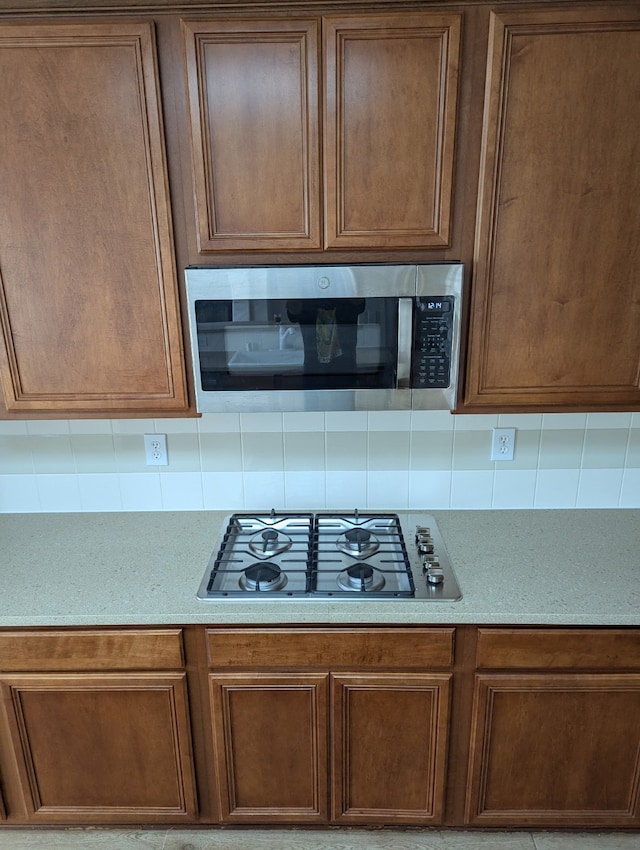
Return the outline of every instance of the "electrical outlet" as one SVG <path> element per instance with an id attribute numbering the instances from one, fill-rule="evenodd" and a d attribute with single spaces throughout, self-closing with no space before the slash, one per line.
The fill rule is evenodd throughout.
<path id="1" fill-rule="evenodd" d="M 514 458 L 515 428 L 494 428 L 492 433 L 491 452 L 491 461 L 512 461 Z"/>
<path id="2" fill-rule="evenodd" d="M 165 434 L 144 434 L 145 457 L 147 465 L 161 466 L 168 465 L 167 440 Z"/>

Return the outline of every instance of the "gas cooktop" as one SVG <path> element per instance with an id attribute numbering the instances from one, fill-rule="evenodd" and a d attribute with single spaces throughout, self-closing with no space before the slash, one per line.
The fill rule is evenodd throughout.
<path id="1" fill-rule="evenodd" d="M 225 599 L 335 599 L 346 600 L 367 599 L 456 601 L 461 598 L 461 593 L 435 520 L 431 515 L 364 512 L 356 510 L 352 513 L 307 512 L 293 513 L 272 511 L 263 513 L 235 513 L 226 519 L 197 594 L 199 601 L 214 601 Z"/>

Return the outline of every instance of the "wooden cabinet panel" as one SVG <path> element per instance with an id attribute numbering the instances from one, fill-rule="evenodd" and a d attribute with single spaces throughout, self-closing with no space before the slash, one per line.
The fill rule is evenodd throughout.
<path id="1" fill-rule="evenodd" d="M 91 674 L 31 674 L 4 676 L 1 685 L 30 821 L 43 823 L 78 822 L 176 822 L 193 820 L 197 812 L 191 753 L 185 677 L 182 673 Z"/>
<path id="2" fill-rule="evenodd" d="M 191 138 L 199 252 L 226 249 L 320 249 L 318 90 L 318 51 L 319 23 L 313 20 L 183 21 L 191 123 Z"/>
<path id="3" fill-rule="evenodd" d="M 442 821 L 448 734 L 450 675 L 446 674 L 332 675 L 332 714 L 331 718 L 333 819 L 340 822 L 372 823 L 377 822 L 436 824 Z"/>
<path id="4" fill-rule="evenodd" d="M 607 675 L 503 674 L 477 676 L 470 770 L 470 782 L 466 820 L 469 824 L 514 825 L 637 826 L 640 821 L 639 796 L 640 782 L 640 675 L 628 674 Z"/>
<path id="5" fill-rule="evenodd" d="M 184 665 L 182 634 L 182 629 L 168 629 L 158 630 L 146 629 L 106 630 L 95 629 L 91 630 L 37 631 L 0 631 L 0 670 L 7 672 L 87 671 L 179 668 Z"/>
<path id="6" fill-rule="evenodd" d="M 4 25 L 0 27 L 0 103 L 2 114 L 0 171 L 3 199 L 0 209 L 0 370 L 7 411 L 180 410 L 187 406 L 163 137 L 152 26 L 144 23 L 94 23 L 80 25 L 62 24 Z"/>
<path id="7" fill-rule="evenodd" d="M 562 668 L 575 670 L 604 669 L 611 671 L 640 669 L 640 631 L 631 629 L 521 629 L 479 628 L 478 633 L 477 668 L 541 668 L 545 669 Z"/>
<path id="8" fill-rule="evenodd" d="M 300 674 L 283 676 L 230 674 L 209 676 L 222 821 L 231 822 L 261 822 L 268 821 L 311 822 L 327 820 L 327 724 L 328 674 Z"/>
<path id="9" fill-rule="evenodd" d="M 459 50 L 461 16 L 426 14 L 422 15 L 329 17 L 323 20 L 325 75 L 325 110 L 324 166 L 326 247 L 372 248 L 429 247 L 448 246 L 453 179 L 453 163 Z"/>
<path id="10" fill-rule="evenodd" d="M 533 11 L 491 13 L 491 21 L 479 198 L 471 330 L 466 406 L 538 405 L 637 408 L 640 402 L 640 255 L 636 249 L 640 239 L 640 174 L 637 143 L 640 132 L 640 80 L 637 58 L 640 54 L 640 21 L 637 6 L 591 5 L 573 10 L 540 9 Z"/>
<path id="11" fill-rule="evenodd" d="M 207 630 L 209 665 L 219 669 L 248 666 L 265 668 L 302 667 L 379 669 L 385 667 L 396 667 L 404 670 L 448 667 L 453 663 L 454 628 L 383 629 L 374 627 L 365 629 L 297 628 L 269 628 L 211 629 Z"/>

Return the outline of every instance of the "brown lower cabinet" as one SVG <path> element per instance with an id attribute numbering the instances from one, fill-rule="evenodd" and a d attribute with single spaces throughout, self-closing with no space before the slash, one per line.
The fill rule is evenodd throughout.
<path id="1" fill-rule="evenodd" d="M 0 817 L 6 824 L 159 823 L 410 825 L 458 827 L 640 827 L 640 629 L 592 628 L 459 627 L 263 627 L 0 630 Z"/>
<path id="2" fill-rule="evenodd" d="M 640 826 L 640 634 L 639 630 L 555 629 L 478 629 L 475 689 L 466 814 L 467 822 L 475 825 Z"/>
<path id="3" fill-rule="evenodd" d="M 454 629 L 345 629 L 308 628 L 302 629 L 212 629 L 207 633 L 214 754 L 222 820 L 242 823 L 274 821 L 360 823 L 441 823 L 443 817 L 449 718 L 450 672 L 431 672 L 452 667 Z M 225 672 L 243 666 L 246 672 Z"/>
<path id="4" fill-rule="evenodd" d="M 216 769 L 220 793 L 220 820 L 231 822 L 297 821 L 326 822 L 328 817 L 327 800 L 327 712 L 328 674 L 298 674 L 289 675 L 247 674 L 210 675 L 212 718 L 214 732 Z"/>
<path id="5" fill-rule="evenodd" d="M 331 713 L 332 753 L 332 812 L 334 820 L 343 823 L 418 823 L 426 825 L 442 823 L 449 722 L 449 702 L 451 674 L 390 674 L 341 674 L 332 676 Z"/>
<path id="6" fill-rule="evenodd" d="M 183 666 L 180 630 L 152 631 L 102 631 L 91 632 L 38 632 L 0 635 L 2 712 L 0 735 L 0 754 L 10 819 L 36 824 L 186 822 L 196 818 L 196 798 L 192 762 L 185 670 L 164 670 L 163 666 Z M 12 672 L 12 667 L 27 670 L 39 665 L 41 672 Z M 49 672 L 51 667 L 67 672 Z"/>

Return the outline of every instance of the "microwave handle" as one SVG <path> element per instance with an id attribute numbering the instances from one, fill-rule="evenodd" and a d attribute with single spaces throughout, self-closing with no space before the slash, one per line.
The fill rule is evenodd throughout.
<path id="1" fill-rule="evenodd" d="M 397 389 L 410 389 L 412 342 L 413 318 L 413 299 L 408 297 L 402 297 L 398 299 L 398 340 L 397 363 Z"/>

